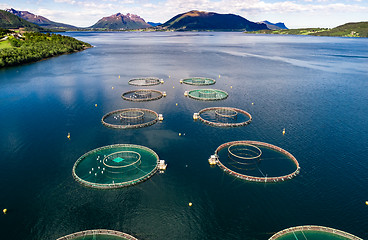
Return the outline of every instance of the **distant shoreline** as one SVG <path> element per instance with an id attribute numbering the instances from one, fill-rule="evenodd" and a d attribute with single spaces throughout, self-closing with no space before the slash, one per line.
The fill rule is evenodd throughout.
<path id="1" fill-rule="evenodd" d="M 311 28 L 291 29 L 269 30 L 263 30 L 248 32 L 244 32 L 247 34 L 267 34 L 290 35 L 296 35 L 319 36 L 342 37 L 351 37 L 368 38 L 368 22 L 359 22 L 355 23 L 349 23 L 333 28 Z"/>

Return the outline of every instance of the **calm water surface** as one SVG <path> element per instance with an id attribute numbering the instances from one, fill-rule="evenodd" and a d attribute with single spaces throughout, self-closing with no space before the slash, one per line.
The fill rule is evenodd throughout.
<path id="1" fill-rule="evenodd" d="M 364 205 L 368 198 L 368 39 L 295 36 L 256 36 L 239 33 L 92 33 L 65 33 L 96 46 L 83 52 L 58 57 L 28 65 L 0 70 L 0 128 L 1 132 L 0 151 L 0 209 L 7 208 L 8 214 L 0 216 L 1 239 L 54 239 L 75 232 L 89 229 L 104 228 L 122 231 L 144 240 L 181 239 L 267 239 L 274 233 L 288 227 L 307 224 L 327 226 L 349 232 L 362 238 L 368 238 L 368 206 Z M 149 147 L 169 164 L 165 174 L 156 174 L 149 180 L 133 187 L 104 191 L 83 187 L 74 181 L 72 175 L 73 164 L 81 155 L 95 148 L 118 143 L 132 143 Z M 206 160 L 221 143 L 236 140 L 253 140 L 267 142 L 283 148 L 293 154 L 300 163 L 302 173 L 290 181 L 274 184 L 258 184 L 241 181 L 226 174 L 217 167 L 211 168 Z M 121 130 L 105 128 L 100 121 L 103 114 L 117 109 L 144 106 L 164 115 L 164 121 L 143 129 Z M 252 114 L 253 120 L 250 125 L 239 128 L 216 128 L 192 120 L 193 114 L 204 107 L 225 106 L 240 108 Z M 143 103 L 128 102 L 121 99 L 121 93 L 138 88 L 127 84 L 129 79 L 143 76 L 162 77 L 166 83 L 152 88 L 167 92 L 167 97 L 153 102 Z M 210 87 L 227 91 L 230 96 L 225 100 L 214 102 L 202 102 L 184 97 L 183 92 L 196 87 L 178 83 L 180 79 L 195 76 L 216 78 L 216 84 Z M 284 127 L 287 134 L 281 135 Z"/>

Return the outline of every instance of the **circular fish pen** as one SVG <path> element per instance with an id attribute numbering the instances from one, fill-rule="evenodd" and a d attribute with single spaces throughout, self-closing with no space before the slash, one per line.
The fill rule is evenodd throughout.
<path id="1" fill-rule="evenodd" d="M 151 110 L 147 109 L 137 108 L 130 108 L 126 109 L 121 109 L 110 112 L 104 115 L 101 120 L 102 124 L 107 127 L 112 128 L 119 129 L 140 128 L 149 126 L 155 124 L 159 119 L 159 115 L 155 112 Z"/>
<path id="2" fill-rule="evenodd" d="M 151 101 L 159 99 L 163 97 L 164 95 L 161 91 L 148 89 L 140 89 L 138 90 L 134 90 L 126 92 L 122 94 L 122 98 L 125 100 L 130 101 L 140 102 L 145 101 Z"/>
<path id="3" fill-rule="evenodd" d="M 212 101 L 225 99 L 228 97 L 228 93 L 224 91 L 215 89 L 195 89 L 197 90 L 192 90 L 188 92 L 188 96 L 194 99 L 206 101 Z"/>
<path id="4" fill-rule="evenodd" d="M 232 142 L 225 143 L 219 146 L 209 160 L 210 164 L 217 164 L 222 170 L 231 175 L 247 181 L 260 182 L 276 182 L 288 180 L 298 175 L 300 171 L 300 167 L 298 162 L 294 156 L 285 150 L 279 147 L 266 143 L 255 141 L 234 141 Z"/>
<path id="5" fill-rule="evenodd" d="M 201 110 L 193 116 L 198 116 L 199 120 L 207 124 L 212 126 L 225 127 L 235 127 L 244 126 L 248 124 L 252 121 L 252 116 L 247 112 L 243 110 L 235 108 L 227 107 L 212 107 L 206 108 Z"/>
<path id="6" fill-rule="evenodd" d="M 138 86 L 149 86 L 158 85 L 163 82 L 163 80 L 156 77 L 145 77 L 143 78 L 136 78 L 130 79 L 128 83 L 131 85 Z"/>
<path id="7" fill-rule="evenodd" d="M 343 231 L 331 228 L 321 226 L 309 225 L 300 226 L 288 228 L 278 232 L 269 238 L 269 240 L 285 240 L 308 239 L 314 239 L 335 240 L 362 240 L 362 239 L 351 234 Z"/>
<path id="8" fill-rule="evenodd" d="M 123 187 L 137 184 L 150 178 L 158 170 L 159 158 L 157 154 L 152 150 L 143 146 L 128 144 L 116 144 L 95 149 L 86 153 L 79 158 L 74 165 L 72 173 L 75 180 L 84 186 L 101 189 L 109 189 Z"/>
<path id="9" fill-rule="evenodd" d="M 181 79 L 180 82 L 183 83 L 190 85 L 202 86 L 207 85 L 212 85 L 216 83 L 216 81 L 214 79 L 201 77 L 195 77 L 191 78 Z"/>
<path id="10" fill-rule="evenodd" d="M 111 230 L 101 229 L 98 229 L 94 230 L 89 230 L 73 233 L 62 237 L 57 239 L 58 240 L 138 240 L 138 239 L 128 234 L 122 232 Z"/>

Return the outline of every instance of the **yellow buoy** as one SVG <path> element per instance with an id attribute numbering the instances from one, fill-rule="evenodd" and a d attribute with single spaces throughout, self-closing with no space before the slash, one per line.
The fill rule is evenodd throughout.
<path id="1" fill-rule="evenodd" d="M 179 133 L 179 136 L 181 136 L 181 133 Z"/>
<path id="2" fill-rule="evenodd" d="M 232 88 L 232 86 L 229 87 Z"/>
<path id="3" fill-rule="evenodd" d="M 252 104 L 253 105 L 254 105 L 253 101 Z"/>
<path id="4" fill-rule="evenodd" d="M 176 106 L 178 106 L 178 103 L 176 103 Z"/>
<path id="5" fill-rule="evenodd" d="M 221 76 L 222 75 L 219 75 L 219 79 Z"/>
<path id="6" fill-rule="evenodd" d="M 95 107 L 97 107 L 97 104 L 95 104 Z"/>
<path id="7" fill-rule="evenodd" d="M 174 85 L 173 88 L 175 88 Z"/>
<path id="8" fill-rule="evenodd" d="M 367 204 L 365 205 L 368 205 L 368 201 L 364 202 Z"/>
<path id="9" fill-rule="evenodd" d="M 111 88 L 114 89 L 114 87 Z"/>
<path id="10" fill-rule="evenodd" d="M 70 139 L 70 133 L 68 133 L 67 138 Z"/>
<path id="11" fill-rule="evenodd" d="M 187 205 L 192 206 L 192 202 L 188 202 L 190 203 Z"/>
<path id="12" fill-rule="evenodd" d="M 285 129 L 284 127 L 282 134 L 283 132 L 283 136 L 285 133 Z"/>
<path id="13" fill-rule="evenodd" d="M 120 75 L 118 77 L 120 80 Z"/>
<path id="14" fill-rule="evenodd" d="M 6 214 L 7 213 L 7 209 L 3 209 L 3 213 Z"/>
<path id="15" fill-rule="evenodd" d="M 170 78 L 171 78 L 170 74 L 169 77 Z"/>

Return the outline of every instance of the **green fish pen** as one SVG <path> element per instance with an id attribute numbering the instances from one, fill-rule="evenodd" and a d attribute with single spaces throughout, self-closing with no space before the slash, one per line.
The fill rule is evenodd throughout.
<path id="1" fill-rule="evenodd" d="M 101 189 L 111 189 L 129 186 L 137 184 L 147 180 L 157 172 L 160 161 L 158 155 L 152 150 L 146 147 L 132 144 L 116 144 L 98 148 L 90 151 L 78 158 L 73 167 L 72 174 L 74 179 L 79 183 L 84 186 Z"/>
<path id="2" fill-rule="evenodd" d="M 228 93 L 224 91 L 215 89 L 196 89 L 188 92 L 188 96 L 192 98 L 197 100 L 208 101 L 213 101 L 226 99 L 228 97 Z"/>
<path id="3" fill-rule="evenodd" d="M 180 83 L 184 83 L 184 84 L 200 86 L 208 85 L 212 85 L 216 83 L 216 81 L 214 79 L 202 77 L 194 77 L 192 78 L 181 79 L 180 82 Z"/>
<path id="4" fill-rule="evenodd" d="M 300 237 L 299 239 L 312 239 L 316 238 L 321 239 L 332 240 L 334 239 L 339 240 L 343 239 L 350 240 L 364 240 L 351 234 L 343 231 L 327 227 L 312 225 L 306 225 L 304 226 L 300 226 L 288 228 L 276 233 L 269 238 L 269 240 L 291 240 L 298 239 L 298 236 Z"/>

